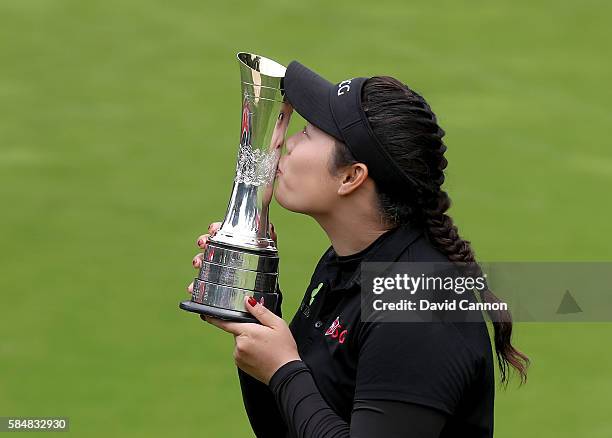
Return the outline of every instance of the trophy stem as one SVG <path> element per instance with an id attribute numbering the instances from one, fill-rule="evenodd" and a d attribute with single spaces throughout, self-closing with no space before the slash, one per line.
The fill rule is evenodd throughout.
<path id="1" fill-rule="evenodd" d="M 223 244 L 238 248 L 269 253 L 276 253 L 277 251 L 274 241 L 269 236 L 269 202 L 264 196 L 261 187 L 243 182 L 235 181 L 233 187 L 225 218 L 220 228 L 215 235 L 208 240 L 212 242 Z"/>

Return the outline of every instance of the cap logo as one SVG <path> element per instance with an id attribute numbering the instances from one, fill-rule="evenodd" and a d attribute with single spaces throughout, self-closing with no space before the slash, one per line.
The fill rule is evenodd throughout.
<path id="1" fill-rule="evenodd" d="M 351 77 L 351 79 L 343 81 L 338 84 L 338 88 L 337 95 L 340 96 L 344 94 L 345 92 L 349 92 L 350 90 L 350 86 L 352 79 Z"/>

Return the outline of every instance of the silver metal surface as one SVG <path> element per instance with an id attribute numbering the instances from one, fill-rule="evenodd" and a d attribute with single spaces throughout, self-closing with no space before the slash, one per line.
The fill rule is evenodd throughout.
<path id="1" fill-rule="evenodd" d="M 232 287 L 267 293 L 273 293 L 276 291 L 277 279 L 277 273 L 267 273 L 237 269 L 221 265 L 203 262 L 199 272 L 198 278 L 201 280 Z"/>
<path id="2" fill-rule="evenodd" d="M 242 52 L 237 55 L 241 75 L 242 103 L 240 137 L 234 182 L 224 221 L 215 236 L 209 240 L 214 243 L 222 243 L 238 248 L 276 253 L 276 247 L 268 232 L 268 221 L 269 205 L 272 199 L 274 179 L 290 116 L 290 106 L 283 102 L 283 94 L 281 90 L 281 80 L 285 73 L 286 68 L 272 60 L 258 55 Z M 284 117 L 278 117 L 282 112 Z"/>
<path id="3" fill-rule="evenodd" d="M 244 304 L 245 296 L 251 296 L 264 305 L 269 308 L 274 309 L 278 300 L 278 294 L 274 293 L 268 293 L 264 294 L 244 289 L 236 288 L 202 281 L 197 278 L 194 281 L 194 285 L 192 297 L 192 301 L 197 303 L 235 311 L 243 312 L 247 314 Z"/>
<path id="4" fill-rule="evenodd" d="M 208 243 L 207 247 L 204 254 L 203 261 L 226 266 L 228 267 L 247 270 L 274 273 L 278 271 L 279 257 L 272 253 L 267 253 L 257 254 L 238 249 L 233 249 L 216 245 L 212 243 Z"/>
<path id="5" fill-rule="evenodd" d="M 219 230 L 210 238 L 203 256 L 203 263 L 194 284 L 191 302 L 180 303 L 184 310 L 243 321 L 253 317 L 245 310 L 244 300 L 246 296 L 252 296 L 274 311 L 278 302 L 278 251 L 269 233 L 269 206 L 272 198 L 277 166 L 292 111 L 291 106 L 283 101 L 282 81 L 286 68 L 272 60 L 257 55 L 242 52 L 237 55 L 240 67 L 242 99 L 241 124 L 240 137 L 234 182 L 225 217 Z"/>

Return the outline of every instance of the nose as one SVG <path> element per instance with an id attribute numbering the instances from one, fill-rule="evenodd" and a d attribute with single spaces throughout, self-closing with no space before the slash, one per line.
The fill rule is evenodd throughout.
<path id="1" fill-rule="evenodd" d="M 294 146 L 295 139 L 296 137 L 299 133 L 295 133 L 286 139 L 286 143 L 285 141 L 287 153 L 290 154 Z"/>

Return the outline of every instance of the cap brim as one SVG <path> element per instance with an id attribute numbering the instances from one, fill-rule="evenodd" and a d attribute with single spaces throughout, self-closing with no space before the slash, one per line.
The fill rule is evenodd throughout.
<path id="1" fill-rule="evenodd" d="M 309 122 L 339 140 L 343 141 L 342 135 L 335 122 L 330 107 L 330 94 L 335 85 L 308 68 L 296 61 L 292 61 L 287 68 L 284 79 L 284 91 L 288 101 L 301 116 Z"/>

